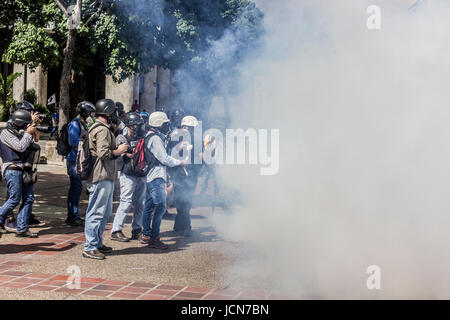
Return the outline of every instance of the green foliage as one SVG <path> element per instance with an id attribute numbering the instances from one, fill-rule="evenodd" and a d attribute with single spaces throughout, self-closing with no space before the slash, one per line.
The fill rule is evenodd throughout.
<path id="1" fill-rule="evenodd" d="M 77 30 L 73 67 L 75 74 L 81 74 L 86 70 L 93 67 L 94 57 L 101 57 L 105 63 L 105 70 L 117 83 L 137 72 L 147 73 L 155 65 L 185 72 L 189 79 L 183 76 L 177 85 L 185 85 L 189 82 L 196 90 L 185 89 L 198 96 L 212 95 L 217 88 L 217 77 L 224 78 L 231 77 L 234 72 L 234 66 L 256 46 L 262 33 L 262 14 L 251 0 L 240 0 L 104 0 L 102 10 L 86 25 L 86 21 L 97 11 L 97 6 L 90 6 L 95 0 L 82 0 L 82 22 Z M 3 61 L 25 64 L 32 70 L 40 63 L 46 69 L 61 65 L 63 60 L 68 31 L 67 19 L 53 0 L 2 0 L 0 11 L 0 35 L 5 39 L 7 51 L 2 56 Z M 216 57 L 211 48 L 227 34 L 232 35 L 233 41 L 233 50 L 227 55 Z"/>
<path id="2" fill-rule="evenodd" d="M 34 89 L 30 89 L 26 91 L 24 92 L 26 93 L 22 94 L 22 100 L 27 101 L 34 105 L 37 103 L 37 98 L 36 91 Z"/>
<path id="3" fill-rule="evenodd" d="M 0 74 L 0 121 L 6 121 L 9 117 L 9 110 L 12 105 L 15 105 L 16 101 L 13 98 L 13 83 L 17 78 L 21 76 L 21 73 L 16 72 L 9 75 L 6 82 L 7 96 L 6 107 L 3 105 L 4 101 L 4 81 L 3 76 L 4 75 Z"/>

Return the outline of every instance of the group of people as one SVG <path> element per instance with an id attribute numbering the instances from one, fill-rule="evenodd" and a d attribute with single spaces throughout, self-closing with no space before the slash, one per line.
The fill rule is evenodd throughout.
<path id="1" fill-rule="evenodd" d="M 110 236 L 112 240 L 123 242 L 136 240 L 151 247 L 164 250 L 169 248 L 160 238 L 160 227 L 162 218 L 167 210 L 167 190 L 173 188 L 175 204 L 177 213 L 173 229 L 179 236 L 190 236 L 191 228 L 190 212 L 198 175 L 203 166 L 191 163 L 194 158 L 194 150 L 188 142 L 179 139 L 187 134 L 192 138 L 195 127 L 200 124 L 194 116 L 189 115 L 170 121 L 166 113 L 158 111 L 151 113 L 125 112 L 123 104 L 109 99 L 101 99 L 94 105 L 86 100 L 77 105 L 77 117 L 61 130 L 67 130 L 67 142 L 70 149 L 66 156 L 67 171 L 70 181 L 67 203 L 67 214 L 66 224 L 75 227 L 84 227 L 86 240 L 82 254 L 85 258 L 104 259 L 113 249 L 103 244 L 103 237 L 108 219 L 112 215 L 114 187 L 119 171 L 120 203 L 115 214 Z M 10 231 L 5 222 L 17 205 L 22 201 L 17 218 L 16 235 L 22 237 L 38 237 L 28 229 L 34 225 L 44 225 L 32 215 L 32 206 L 34 199 L 33 181 L 26 180 L 25 175 L 33 172 L 33 158 L 38 147 L 39 133 L 33 124 L 33 110 L 26 110 L 19 104 L 6 127 L 0 134 L 0 152 L 3 162 L 1 171 L 8 188 L 8 199 L 0 209 L 0 233 Z M 79 206 L 84 180 L 89 194 L 89 202 L 84 221 L 80 214 Z M 132 232 L 129 238 L 123 232 L 126 215 L 133 210 Z M 82 163 L 83 144 L 87 144 L 91 163 L 87 175 Z"/>

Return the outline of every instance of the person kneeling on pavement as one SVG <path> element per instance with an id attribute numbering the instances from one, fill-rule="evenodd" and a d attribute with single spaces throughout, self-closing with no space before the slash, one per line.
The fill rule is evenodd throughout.
<path id="1" fill-rule="evenodd" d="M 10 215 L 20 202 L 22 200 L 18 215 L 17 222 L 16 236 L 21 237 L 37 237 L 37 233 L 30 233 L 28 224 L 34 200 L 34 179 L 32 171 L 32 166 L 33 162 L 30 155 L 34 158 L 34 153 L 39 150 L 39 146 L 33 140 L 33 135 L 37 129 L 32 125 L 32 118 L 30 112 L 23 110 L 16 110 L 12 116 L 12 122 L 8 123 L 6 129 L 2 130 L 0 137 L 0 154 L 3 160 L 1 168 L 2 174 L 6 181 L 9 194 L 9 197 L 0 209 L 0 229 L 3 234 L 5 231 L 4 226 L 5 218 Z"/>
<path id="2" fill-rule="evenodd" d="M 126 144 L 129 149 L 126 154 L 122 154 L 118 160 L 118 169 L 120 172 L 120 203 L 115 216 L 111 233 L 111 240 L 127 242 L 131 239 L 127 237 L 122 232 L 126 216 L 134 204 L 134 208 L 132 226 L 132 233 L 131 240 L 136 240 L 138 239 L 142 231 L 142 216 L 145 202 L 146 184 L 146 176 L 138 174 L 133 165 L 133 154 L 139 142 L 143 143 L 143 139 L 145 134 L 143 126 L 144 122 L 141 116 L 135 112 L 128 112 L 125 117 L 124 122 L 126 126 L 127 133 L 124 135 L 119 135 L 116 139 L 117 145 Z"/>
<path id="3" fill-rule="evenodd" d="M 90 177 L 87 180 L 87 189 L 89 193 L 89 202 L 85 219 L 85 233 L 86 241 L 82 255 L 83 257 L 101 260 L 106 258 L 104 254 L 112 252 L 112 248 L 104 245 L 102 236 L 105 230 L 107 221 L 112 212 L 114 187 L 114 182 L 117 176 L 116 163 L 116 159 L 121 155 L 127 152 L 128 148 L 127 144 L 122 144 L 116 147 L 116 141 L 111 123 L 114 122 L 115 103 L 110 99 L 101 99 L 95 104 L 96 114 L 96 118 L 95 122 L 89 130 L 89 149 L 95 161 Z"/>
<path id="4" fill-rule="evenodd" d="M 187 160 L 179 160 L 168 155 L 166 150 L 167 144 L 167 135 L 170 128 L 169 123 L 170 121 L 165 113 L 157 111 L 152 113 L 149 119 L 150 131 L 146 137 L 146 149 L 150 156 L 150 169 L 147 175 L 147 187 L 143 221 L 143 234 L 141 238 L 141 243 L 146 244 L 153 248 L 162 249 L 168 249 L 168 246 L 160 240 L 160 226 L 162 217 L 166 211 L 166 195 L 165 184 L 167 180 L 167 176 L 166 167 L 174 167 L 179 165 L 186 166 Z"/>

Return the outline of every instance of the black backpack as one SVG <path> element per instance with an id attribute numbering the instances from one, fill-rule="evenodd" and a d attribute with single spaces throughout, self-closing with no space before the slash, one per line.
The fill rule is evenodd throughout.
<path id="1" fill-rule="evenodd" d="M 56 133 L 56 138 L 57 142 L 56 149 L 58 154 L 63 156 L 67 156 L 70 152 L 72 148 L 69 143 L 69 138 L 68 129 L 69 123 L 65 123 L 62 127 L 60 131 Z M 80 128 L 80 134 L 81 132 L 81 127 L 82 125 L 80 120 L 78 119 L 74 119 L 74 121 L 78 121 Z"/>
<path id="2" fill-rule="evenodd" d="M 89 148 L 89 135 L 88 133 L 80 137 L 77 153 L 76 162 L 76 173 L 80 176 L 81 180 L 88 180 L 92 174 L 93 169 L 97 158 L 93 156 Z M 94 124 L 89 131 L 96 127 Z"/>

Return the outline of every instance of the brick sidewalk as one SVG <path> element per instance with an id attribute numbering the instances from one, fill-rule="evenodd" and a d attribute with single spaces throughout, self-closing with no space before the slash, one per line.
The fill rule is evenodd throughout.
<path id="1" fill-rule="evenodd" d="M 0 246 L 0 288 L 17 288 L 29 290 L 67 293 L 76 296 L 83 296 L 86 300 L 91 296 L 102 297 L 106 299 L 160 300 L 254 300 L 277 299 L 287 299 L 286 296 L 259 290 L 248 290 L 244 291 L 169 285 L 135 281 L 121 281 L 114 279 L 88 278 L 81 277 L 79 289 L 69 289 L 68 275 L 39 273 L 14 270 L 44 256 L 54 256 L 84 243 L 84 234 L 81 232 L 68 234 L 44 234 L 38 238 L 21 240 Z M 109 224 L 107 229 L 111 229 Z"/>

